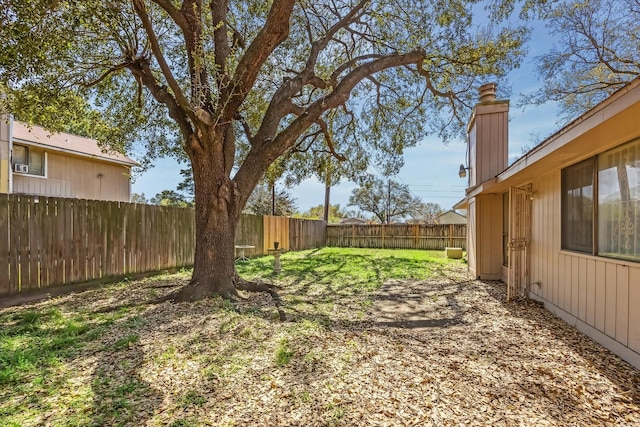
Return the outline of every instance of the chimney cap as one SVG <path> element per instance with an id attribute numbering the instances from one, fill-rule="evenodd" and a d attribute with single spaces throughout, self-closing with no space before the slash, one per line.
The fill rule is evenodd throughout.
<path id="1" fill-rule="evenodd" d="M 480 86 L 479 91 L 479 102 L 483 103 L 484 102 L 492 102 L 496 100 L 496 92 L 497 84 L 493 82 L 487 83 Z"/>

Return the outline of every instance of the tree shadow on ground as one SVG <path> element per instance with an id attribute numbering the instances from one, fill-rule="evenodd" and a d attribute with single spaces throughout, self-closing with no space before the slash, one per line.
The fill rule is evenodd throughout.
<path id="1" fill-rule="evenodd" d="M 369 311 L 371 322 L 371 327 L 391 327 L 409 329 L 438 327 L 442 328 L 466 323 L 463 318 L 465 311 L 457 301 L 456 296 L 468 282 L 442 282 L 431 284 L 429 282 L 392 280 L 384 284 L 376 294 L 372 307 Z"/>
<path id="2" fill-rule="evenodd" d="M 94 397 L 92 411 L 93 415 L 91 425 L 142 425 L 151 418 L 162 403 L 162 394 L 156 389 L 152 383 L 143 378 L 138 369 L 144 361 L 145 355 L 139 344 L 139 337 L 135 332 L 120 338 L 109 345 L 100 355 L 95 367 L 91 383 Z M 139 320 L 144 321 L 144 314 Z"/>
<path id="3" fill-rule="evenodd" d="M 431 265 L 433 270 L 438 270 L 440 262 L 427 259 L 415 259 L 394 256 L 386 257 L 373 253 L 315 252 L 292 256 L 288 259 L 283 259 L 283 273 L 280 277 L 269 274 L 261 276 L 273 281 L 279 281 L 288 300 L 285 304 L 289 313 L 295 316 L 302 314 L 305 308 L 299 310 L 295 307 L 304 304 L 317 307 L 323 304 L 349 304 L 354 293 L 367 295 L 379 288 L 391 277 L 413 278 L 417 276 L 424 276 L 425 265 Z M 261 270 L 269 266 L 263 262 L 246 267 L 240 272 L 250 276 L 260 274 Z"/>
<path id="4" fill-rule="evenodd" d="M 14 393 L 27 393 L 30 404 L 27 411 L 36 411 L 29 416 L 48 422 L 61 420 L 47 420 L 48 416 L 60 416 L 62 410 L 55 405 L 64 405 L 64 423 L 71 425 L 141 425 L 153 412 L 159 396 L 151 386 L 135 372 L 145 356 L 137 344 L 139 337 L 134 331 L 106 345 L 103 338 L 112 331 L 128 331 L 145 322 L 143 316 L 134 316 L 135 310 L 124 305 L 116 309 L 103 312 L 93 311 L 89 302 L 83 301 L 76 294 L 30 306 L 11 308 L 0 314 L 5 326 L 2 335 L 2 352 L 0 362 L 3 371 L 12 373 L 12 377 L 1 379 L 4 385 L 9 386 L 15 381 Z M 3 416 L 9 417 L 19 415 L 13 411 L 23 409 L 18 398 L 16 408 L 3 407 Z M 99 290 L 89 290 L 81 293 L 90 301 Z M 12 349 L 3 345 L 15 338 L 21 344 Z M 50 411 L 38 413 L 53 404 L 50 402 L 61 402 L 53 405 Z M 25 357 L 34 363 L 24 364 Z M 70 378 L 74 385 L 69 387 Z"/>
<path id="5" fill-rule="evenodd" d="M 581 384 L 583 370 L 571 368 L 571 364 L 600 365 L 599 372 L 619 388 L 613 395 L 610 409 L 602 412 L 599 419 L 616 416 L 616 399 L 623 399 L 624 404 L 638 405 L 638 392 L 640 383 L 637 372 L 606 351 L 595 346 L 585 336 L 564 327 L 550 314 L 535 304 L 522 310 L 516 303 L 504 303 L 505 285 L 499 282 L 480 282 L 472 279 L 462 280 L 446 268 L 436 269 L 432 280 L 419 281 L 405 280 L 388 280 L 376 293 L 368 316 L 360 320 L 337 317 L 330 313 L 318 313 L 290 299 L 291 294 L 283 293 L 288 322 L 300 324 L 306 321 L 315 321 L 327 330 L 357 334 L 362 331 L 372 335 L 388 337 L 389 343 L 411 349 L 428 363 L 437 362 L 444 370 L 473 372 L 479 379 L 470 382 L 476 394 L 500 401 L 499 408 L 508 407 L 508 402 L 515 397 L 533 402 L 542 417 L 564 425 L 585 419 L 584 414 L 599 408 L 580 394 L 580 387 L 592 387 L 588 392 L 594 393 L 593 387 L 606 387 L 603 383 L 595 386 Z M 582 359 L 547 351 L 549 337 L 556 336 L 582 354 Z M 482 289 L 477 295 L 485 304 L 458 298 L 469 285 Z M 291 375 L 301 374 L 300 381 L 307 379 L 310 374 L 305 364 L 300 372 L 292 371 Z M 342 296 L 330 290 L 326 292 L 327 299 L 334 298 L 340 305 Z M 489 371 L 477 370 L 477 365 L 486 366 Z M 381 313 L 375 313 L 379 304 L 384 308 Z M 519 317 L 532 324 L 518 322 Z M 506 411 L 503 415 L 507 420 L 511 415 Z M 499 328 L 501 333 L 490 333 Z M 416 347 L 416 341 L 424 345 Z M 501 308 L 508 310 L 506 316 Z M 500 378 L 508 379 L 504 384 Z M 500 374 L 490 374 L 494 370 Z"/>

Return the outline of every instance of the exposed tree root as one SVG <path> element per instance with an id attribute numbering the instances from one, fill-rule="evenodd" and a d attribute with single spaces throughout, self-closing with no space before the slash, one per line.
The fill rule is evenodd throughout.
<path id="1" fill-rule="evenodd" d="M 246 299 L 237 291 L 252 292 L 264 292 L 269 294 L 272 298 L 278 310 L 280 320 L 285 322 L 286 316 L 282 307 L 282 301 L 276 290 L 280 288 L 273 284 L 256 281 L 248 281 L 241 278 L 236 274 L 233 280 L 233 285 L 222 290 L 215 289 L 213 286 L 207 286 L 199 281 L 193 279 L 185 286 L 177 290 L 155 300 L 151 303 L 156 304 L 168 301 L 175 302 L 193 302 L 217 296 L 221 296 L 225 299 L 233 301 L 240 299 Z"/>
<path id="2" fill-rule="evenodd" d="M 201 281 L 193 278 L 187 285 L 167 295 L 156 300 L 157 303 L 168 301 L 175 302 L 193 302 L 216 296 L 221 296 L 225 299 L 233 300 L 238 298 L 242 298 L 238 293 L 236 288 L 232 286 L 227 286 L 222 289 L 217 289 L 213 286 L 209 286 Z"/>
<path id="3" fill-rule="evenodd" d="M 270 294 L 275 304 L 279 314 L 279 318 L 282 322 L 286 320 L 286 316 L 282 307 L 282 301 L 279 295 L 276 290 L 280 288 L 275 285 L 258 281 L 248 281 L 243 279 L 236 275 L 235 284 L 235 288 L 238 290 L 252 292 L 265 292 Z"/>

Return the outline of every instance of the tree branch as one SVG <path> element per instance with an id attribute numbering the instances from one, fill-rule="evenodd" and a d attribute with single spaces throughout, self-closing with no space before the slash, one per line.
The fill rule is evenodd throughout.
<path id="1" fill-rule="evenodd" d="M 176 7 L 172 4 L 170 0 L 151 0 L 155 3 L 167 12 L 167 13 L 180 28 L 184 32 L 187 27 L 187 22 L 184 17 Z"/>
<path id="2" fill-rule="evenodd" d="M 250 145 L 254 145 L 254 137 L 252 133 L 251 129 L 247 121 L 244 116 L 243 116 L 239 113 L 237 113 L 234 117 L 234 119 L 238 121 L 242 126 L 245 133 L 245 135 L 250 144 Z"/>
<path id="3" fill-rule="evenodd" d="M 227 32 L 226 17 L 229 5 L 227 0 L 220 1 L 212 1 L 210 5 L 212 19 L 214 30 L 214 45 L 215 63 L 217 68 L 218 78 L 218 89 L 220 90 L 229 84 L 229 77 L 226 70 L 227 62 L 230 52 L 230 46 Z"/>
<path id="4" fill-rule="evenodd" d="M 346 157 L 343 155 L 336 152 L 334 146 L 332 137 L 328 129 L 326 122 L 320 118 L 316 122 L 320 128 L 324 136 L 325 142 L 326 142 L 331 154 L 337 159 L 341 161 L 346 161 Z"/>
<path id="5" fill-rule="evenodd" d="M 253 180 L 251 169 L 256 167 L 260 170 L 265 170 L 271 160 L 277 158 L 290 148 L 305 130 L 317 121 L 325 111 L 338 107 L 344 104 L 349 97 L 351 92 L 358 83 L 369 76 L 389 68 L 418 63 L 425 58 L 424 50 L 418 49 L 405 54 L 390 54 L 359 66 L 346 75 L 333 89 L 328 95 L 322 97 L 314 102 L 273 139 L 267 139 L 255 146 L 249 151 L 246 160 L 235 175 L 234 179 L 240 190 L 249 188 Z M 269 108 L 276 108 L 271 104 Z"/>
<path id="6" fill-rule="evenodd" d="M 207 64 L 207 60 L 204 49 L 202 7 L 202 0 L 184 0 L 180 10 L 187 23 L 187 28 L 184 32 L 185 50 L 187 54 L 188 69 L 191 80 L 191 105 L 194 110 L 197 120 L 208 126 L 214 125 L 214 120 L 211 114 L 213 110 L 211 92 L 208 79 Z M 225 122 L 230 124 L 230 119 Z"/>
<path id="7" fill-rule="evenodd" d="M 184 141 L 190 141 L 193 134 L 193 129 L 189 120 L 185 112 L 177 102 L 173 96 L 168 92 L 164 86 L 160 85 L 155 78 L 147 60 L 142 58 L 129 64 L 128 67 L 137 80 L 142 82 L 150 91 L 153 97 L 159 102 L 166 105 L 168 110 L 169 116 L 173 118 L 178 125 Z"/>
<path id="8" fill-rule="evenodd" d="M 96 79 L 82 84 L 84 85 L 82 86 L 89 87 L 94 86 L 98 84 L 108 77 L 110 75 L 115 72 L 125 68 L 127 68 L 128 64 L 126 63 L 122 63 L 116 65 L 112 67 L 107 70 Z"/>
<path id="9" fill-rule="evenodd" d="M 146 33 L 147 33 L 153 54 L 156 59 L 169 86 L 174 93 L 175 99 L 179 106 L 186 112 L 190 110 L 189 102 L 184 95 L 179 85 L 175 79 L 165 59 L 155 34 L 149 17 L 146 11 L 146 7 L 143 0 L 133 0 L 134 9 L 141 20 Z"/>
<path id="10" fill-rule="evenodd" d="M 286 78 L 274 95 L 264 115 L 261 127 L 256 134 L 256 142 L 272 140 L 276 133 L 280 122 L 290 112 L 287 108 L 283 108 L 293 97 L 301 91 L 304 86 L 309 84 L 319 89 L 328 89 L 327 83 L 315 74 L 314 70 L 318 57 L 339 30 L 346 27 L 364 13 L 364 9 L 369 0 L 362 0 L 351 9 L 347 14 L 330 27 L 326 31 L 321 39 L 314 41 L 307 10 L 303 9 L 307 21 L 306 28 L 311 46 L 311 50 L 304 69 L 293 78 Z M 332 11 L 339 18 L 339 13 Z M 313 9 L 313 5 L 308 6 Z"/>
<path id="11" fill-rule="evenodd" d="M 262 66 L 274 49 L 288 37 L 290 16 L 296 0 L 274 0 L 264 25 L 249 46 L 240 60 L 230 83 L 221 94 L 221 111 L 217 116 L 224 122 L 230 120 L 243 102 L 255 82 Z"/>

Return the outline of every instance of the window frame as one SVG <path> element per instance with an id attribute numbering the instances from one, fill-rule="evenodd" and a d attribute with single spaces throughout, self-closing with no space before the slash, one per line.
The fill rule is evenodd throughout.
<path id="1" fill-rule="evenodd" d="M 619 251 L 617 252 L 601 251 L 601 247 L 599 239 L 600 235 L 600 205 L 599 192 L 600 182 L 599 178 L 601 170 L 599 162 L 600 157 L 615 151 L 621 150 L 626 146 L 636 145 L 638 150 L 640 150 L 640 138 L 636 138 L 605 151 L 594 156 L 595 160 L 595 165 L 594 172 L 598 198 L 596 200 L 596 205 L 597 209 L 594 218 L 594 249 L 593 254 L 604 258 L 613 259 L 624 261 L 636 262 L 640 262 L 640 254 L 636 255 L 631 255 L 625 254 Z M 635 229 L 635 233 L 634 237 L 636 237 L 640 232 L 636 226 L 640 226 L 640 221 L 632 223 Z M 640 197 L 637 202 L 640 203 Z M 602 214 L 606 216 L 606 212 Z"/>
<path id="2" fill-rule="evenodd" d="M 561 249 L 579 253 L 594 254 L 597 247 L 595 240 L 597 235 L 595 227 L 597 215 L 597 184 L 595 171 L 597 170 L 597 157 L 591 157 L 561 169 L 561 213 L 560 217 L 561 225 Z M 592 202 L 590 231 L 590 244 L 583 246 L 567 241 L 567 233 L 568 209 L 567 192 L 568 192 L 566 175 L 573 169 L 578 169 L 588 165 L 591 169 L 590 181 Z M 576 189 L 585 187 L 576 187 Z"/>
<path id="3" fill-rule="evenodd" d="M 560 204 L 561 250 L 573 252 L 605 258 L 628 262 L 640 263 L 640 256 L 636 257 L 629 256 L 621 253 L 612 252 L 600 253 L 599 236 L 600 231 L 599 210 L 600 206 L 599 181 L 600 168 L 599 161 L 600 157 L 612 151 L 621 149 L 625 145 L 637 144 L 640 150 L 640 138 L 636 138 L 565 167 L 560 170 Z M 565 204 L 565 171 L 586 162 L 591 162 L 592 168 L 593 204 L 592 213 L 592 242 L 590 251 L 576 249 L 567 247 L 565 240 L 565 215 L 567 215 L 567 208 Z M 638 222 L 637 233 L 640 233 L 640 222 Z"/>
<path id="4" fill-rule="evenodd" d="M 14 142 L 12 148 L 11 165 L 12 173 L 14 173 L 23 176 L 27 176 L 37 178 L 47 178 L 48 169 L 48 158 L 47 153 L 44 149 L 38 148 L 35 150 L 40 157 L 42 163 L 41 174 L 32 172 L 31 157 L 33 154 L 32 146 L 18 142 Z M 24 150 L 26 159 L 25 163 L 19 162 L 15 159 L 15 150 L 17 146 Z M 15 171 L 15 164 L 25 164 L 29 166 L 29 170 L 27 173 Z"/>

